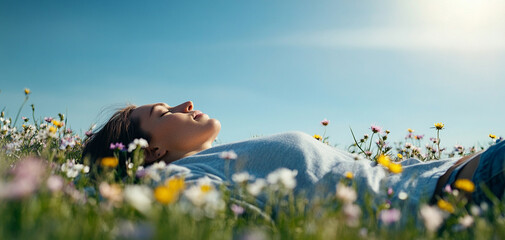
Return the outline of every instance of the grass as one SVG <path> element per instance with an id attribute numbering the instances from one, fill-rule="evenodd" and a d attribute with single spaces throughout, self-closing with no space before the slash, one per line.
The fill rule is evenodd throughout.
<path id="1" fill-rule="evenodd" d="M 282 183 L 290 181 L 288 172 L 281 181 L 263 186 L 261 181 L 237 180 L 237 188 L 228 188 L 229 182 L 217 187 L 204 181 L 192 186 L 187 186 L 182 179 L 173 178 L 159 185 L 154 184 L 152 179 L 154 172 L 141 169 L 142 144 L 137 144 L 128 177 L 122 182 L 115 179 L 117 162 L 112 159 L 90 168 L 88 163 L 80 161 L 83 139 L 66 127 L 66 118 L 61 114 L 55 118 L 35 119 L 22 118 L 23 124 L 18 130 L 13 127 L 17 119 L 10 119 L 2 113 L 0 121 L 0 204 L 0 239 L 113 239 L 150 238 L 159 239 L 323 239 L 447 239 L 505 239 L 505 203 L 493 197 L 494 205 L 468 205 L 461 189 L 445 193 L 444 201 L 432 206 L 422 203 L 421 211 L 413 216 L 405 207 L 389 204 L 387 198 L 378 200 L 385 203 L 377 207 L 372 205 L 372 196 L 358 196 L 365 199 L 365 204 L 357 204 L 353 194 L 357 195 L 351 172 L 340 184 L 337 193 L 313 201 L 310 205 L 304 196 L 295 196 L 290 185 Z M 347 148 L 350 152 L 381 164 L 393 173 L 397 171 L 391 164 L 413 157 L 426 161 L 437 161 L 443 152 L 446 156 L 466 155 L 478 150 L 472 147 L 467 150 L 457 145 L 451 153 L 440 147 L 438 137 L 430 139 L 425 149 L 420 148 L 424 135 L 415 135 L 409 130 L 405 141 L 391 145 L 387 143 L 388 131 L 380 131 L 373 125 L 371 137 L 366 135 L 358 139 L 351 129 L 354 142 Z M 267 203 L 262 210 L 256 207 L 256 195 L 262 193 L 268 196 Z M 103 173 L 95 182 L 89 175 L 100 167 Z M 322 138 L 319 134 L 319 140 L 329 144 L 325 130 Z M 435 126 L 437 133 L 444 128 L 439 123 Z M 25 91 L 26 98 L 22 106 L 28 101 L 30 91 Z M 144 177 L 136 177 L 138 171 L 143 171 Z"/>

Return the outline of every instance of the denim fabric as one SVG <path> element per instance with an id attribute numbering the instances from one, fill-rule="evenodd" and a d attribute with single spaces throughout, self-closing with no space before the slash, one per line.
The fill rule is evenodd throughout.
<path id="1" fill-rule="evenodd" d="M 490 199 L 486 195 L 483 190 L 483 186 L 486 186 L 496 196 L 501 199 L 503 197 L 505 186 L 504 166 L 505 158 L 505 141 L 503 140 L 490 147 L 484 152 L 482 154 L 479 161 L 479 164 L 473 176 L 472 180 L 476 186 L 476 190 L 472 194 L 472 198 L 474 202 L 478 204 L 484 201 L 490 203 Z"/>
<path id="2" fill-rule="evenodd" d="M 384 168 L 341 149 L 333 147 L 316 140 L 312 136 L 299 132 L 289 132 L 265 137 L 253 138 L 249 140 L 216 146 L 196 154 L 176 161 L 166 166 L 160 182 L 174 175 L 183 175 L 189 184 L 203 177 L 209 177 L 214 183 L 231 182 L 231 176 L 235 173 L 246 171 L 257 178 L 266 178 L 268 174 L 279 168 L 286 168 L 297 171 L 295 193 L 305 194 L 309 199 L 315 197 L 335 193 L 337 183 L 345 177 L 346 172 L 352 172 L 356 183 L 358 194 L 358 201 L 362 201 L 366 194 L 370 194 L 373 200 L 383 201 L 386 194 L 388 187 L 392 187 L 395 193 L 392 197 L 393 201 L 398 199 L 398 192 L 403 191 L 409 194 L 407 201 L 410 206 L 418 206 L 420 200 L 429 199 L 433 194 L 439 177 L 445 173 L 449 167 L 453 165 L 456 159 L 450 159 L 424 162 L 414 159 L 408 159 L 402 162 L 404 172 L 400 174 L 390 174 Z M 219 157 L 220 152 L 234 150 L 238 157 L 234 160 L 224 160 Z M 260 204 L 265 199 L 258 199 Z"/>

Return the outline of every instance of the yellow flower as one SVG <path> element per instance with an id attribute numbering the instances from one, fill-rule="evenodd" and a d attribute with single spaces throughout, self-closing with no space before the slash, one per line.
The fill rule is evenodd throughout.
<path id="1" fill-rule="evenodd" d="M 168 187 L 169 186 L 162 185 L 157 187 L 156 187 L 154 191 L 154 196 L 157 201 L 163 204 L 170 204 L 176 201 L 179 195 L 179 191 L 177 191 Z"/>
<path id="2" fill-rule="evenodd" d="M 437 130 L 442 130 L 444 128 L 444 124 L 440 122 L 439 123 L 435 123 L 434 125 Z"/>
<path id="3" fill-rule="evenodd" d="M 387 167 L 391 164 L 391 160 L 390 160 L 389 156 L 385 155 L 380 155 L 377 161 L 377 162 L 385 167 Z"/>
<path id="4" fill-rule="evenodd" d="M 440 199 L 437 203 L 437 204 L 439 208 L 448 212 L 453 213 L 454 211 L 454 207 L 448 202 L 442 199 Z"/>
<path id="5" fill-rule="evenodd" d="M 496 139 L 496 135 L 493 134 L 489 134 L 489 137 L 492 139 Z"/>
<path id="6" fill-rule="evenodd" d="M 55 127 L 51 126 L 49 128 L 49 132 L 53 134 L 56 133 L 57 129 Z"/>
<path id="7" fill-rule="evenodd" d="M 180 178 L 174 177 L 165 181 L 165 186 L 166 186 L 170 189 L 174 191 L 180 192 L 181 191 L 185 189 L 185 183 L 184 178 Z"/>
<path id="8" fill-rule="evenodd" d="M 56 120 L 52 120 L 52 124 L 59 128 L 63 127 L 64 123 Z"/>
<path id="9" fill-rule="evenodd" d="M 114 168 L 115 167 L 118 165 L 119 161 L 116 157 L 105 157 L 101 159 L 101 164 L 102 166 Z"/>
<path id="10" fill-rule="evenodd" d="M 413 129 L 409 128 L 407 129 L 409 133 L 413 133 L 415 131 Z"/>
<path id="11" fill-rule="evenodd" d="M 349 179 L 353 179 L 353 175 L 352 172 L 346 172 L 345 175 L 346 178 Z"/>
<path id="12" fill-rule="evenodd" d="M 403 171 L 402 166 L 401 164 L 395 163 L 390 163 L 388 167 L 389 171 L 396 174 L 401 173 Z"/>
<path id="13" fill-rule="evenodd" d="M 455 181 L 455 187 L 462 190 L 470 193 L 474 191 L 475 190 L 475 186 L 473 182 L 467 179 L 459 179 Z"/>
<path id="14" fill-rule="evenodd" d="M 397 155 L 398 159 L 403 159 L 403 155 L 399 153 Z"/>
<path id="15" fill-rule="evenodd" d="M 204 184 L 200 186 L 200 190 L 204 193 L 206 193 L 212 190 L 212 186 L 205 184 Z"/>
<path id="16" fill-rule="evenodd" d="M 317 134 L 316 133 L 313 137 L 317 140 L 321 141 L 322 139 L 323 138 L 319 135 Z"/>
<path id="17" fill-rule="evenodd" d="M 24 91 L 25 95 L 29 95 L 31 91 L 29 90 L 31 89 L 25 88 Z"/>

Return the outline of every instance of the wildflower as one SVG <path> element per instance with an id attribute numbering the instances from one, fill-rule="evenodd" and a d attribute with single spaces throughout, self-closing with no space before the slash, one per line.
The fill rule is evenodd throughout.
<path id="1" fill-rule="evenodd" d="M 385 167 L 387 167 L 391 164 L 391 160 L 390 160 L 389 156 L 385 155 L 380 155 L 377 161 L 377 162 Z"/>
<path id="2" fill-rule="evenodd" d="M 240 173 L 236 173 L 232 175 L 232 180 L 237 183 L 243 183 L 253 179 L 253 176 L 250 175 L 246 172 L 242 172 Z"/>
<path id="3" fill-rule="evenodd" d="M 53 120 L 53 118 L 51 117 L 45 117 L 44 119 L 47 123 L 51 123 Z"/>
<path id="4" fill-rule="evenodd" d="M 382 130 L 380 126 L 372 125 L 371 124 L 371 129 L 373 133 L 380 133 Z"/>
<path id="5" fill-rule="evenodd" d="M 91 137 L 93 134 L 93 132 L 89 130 L 90 131 L 86 131 L 85 134 L 87 137 Z"/>
<path id="6" fill-rule="evenodd" d="M 403 159 L 403 155 L 399 153 L 397 155 L 398 160 L 399 159 Z"/>
<path id="7" fill-rule="evenodd" d="M 313 137 L 317 140 L 321 141 L 322 139 L 322 137 L 320 135 L 316 134 L 314 134 Z"/>
<path id="8" fill-rule="evenodd" d="M 387 192 L 389 196 L 393 195 L 394 192 L 392 188 L 390 187 L 389 187 Z"/>
<path id="9" fill-rule="evenodd" d="M 346 178 L 349 179 L 353 179 L 353 173 L 351 172 L 346 172 L 345 175 Z"/>
<path id="10" fill-rule="evenodd" d="M 222 159 L 229 160 L 233 160 L 237 159 L 237 154 L 232 150 L 228 151 L 224 151 L 219 154 L 219 157 Z"/>
<path id="11" fill-rule="evenodd" d="M 497 137 L 497 136 L 493 134 L 489 134 L 489 137 L 492 139 L 496 139 Z"/>
<path id="12" fill-rule="evenodd" d="M 322 120 L 321 123 L 323 126 L 327 126 L 328 125 L 330 121 L 325 118 L 325 119 Z"/>
<path id="13" fill-rule="evenodd" d="M 80 172 L 81 173 L 88 173 L 89 171 L 89 166 L 86 166 L 82 164 L 79 164 L 75 163 L 75 159 L 71 159 L 73 160 L 69 160 L 61 165 L 61 171 L 65 173 L 68 178 L 74 178 L 78 176 Z"/>
<path id="14" fill-rule="evenodd" d="M 118 158 L 114 157 L 105 157 L 101 159 L 101 165 L 105 167 L 115 168 L 118 164 L 119 162 Z"/>
<path id="15" fill-rule="evenodd" d="M 116 204 L 122 202 L 123 200 L 122 190 L 120 186 L 117 184 L 113 184 L 109 185 L 108 183 L 104 182 L 102 182 L 99 186 L 99 191 L 101 196 Z"/>
<path id="16" fill-rule="evenodd" d="M 351 187 L 349 187 L 341 183 L 339 183 L 337 184 L 336 195 L 337 199 L 338 199 L 344 202 L 345 203 L 351 203 L 357 200 L 357 194 L 355 190 Z"/>
<path id="17" fill-rule="evenodd" d="M 60 192 L 63 187 L 64 181 L 62 177 L 60 176 L 54 175 L 52 175 L 47 179 L 46 184 L 49 190 L 54 193 L 55 192 Z"/>
<path id="18" fill-rule="evenodd" d="M 441 209 L 446 211 L 450 213 L 453 213 L 455 211 L 453 205 L 448 202 L 442 199 L 441 199 L 437 202 L 437 206 Z"/>
<path id="19" fill-rule="evenodd" d="M 21 160 L 15 166 L 12 171 L 13 179 L 5 185 L 0 187 L 0 198 L 14 199 L 18 199 L 27 197 L 37 190 L 42 180 L 43 175 L 45 172 L 46 167 L 45 163 L 41 160 L 36 158 L 29 157 Z"/>
<path id="20" fill-rule="evenodd" d="M 458 219 L 458 223 L 464 228 L 468 228 L 473 225 L 474 221 L 474 218 L 473 217 L 469 215 L 465 215 L 465 216 Z"/>
<path id="21" fill-rule="evenodd" d="M 64 123 L 60 121 L 56 120 L 52 120 L 52 121 L 51 123 L 58 128 L 60 128 L 64 126 Z"/>
<path id="22" fill-rule="evenodd" d="M 124 147 L 123 143 L 117 142 L 115 143 L 111 143 L 110 145 L 110 149 L 112 150 L 116 150 L 116 149 L 121 151 L 124 150 L 125 150 L 125 145 Z"/>
<path id="23" fill-rule="evenodd" d="M 413 137 L 417 140 L 422 140 L 424 137 L 424 135 L 416 135 Z"/>
<path id="24" fill-rule="evenodd" d="M 372 153 L 371 151 L 365 151 L 365 155 L 369 157 L 373 154 Z"/>
<path id="25" fill-rule="evenodd" d="M 475 186 L 473 182 L 471 180 L 465 179 L 459 179 L 455 181 L 454 186 L 457 188 L 470 193 L 474 191 L 475 190 Z"/>
<path id="26" fill-rule="evenodd" d="M 265 187 L 267 183 L 265 179 L 257 179 L 255 182 L 247 185 L 247 190 L 251 195 L 255 196 L 259 195 L 259 194 L 264 187 Z"/>
<path id="27" fill-rule="evenodd" d="M 271 184 L 277 184 L 281 183 L 285 188 L 290 189 L 294 189 L 296 185 L 296 180 L 295 178 L 297 174 L 297 170 L 292 170 L 285 168 L 280 168 L 270 173 L 267 177 L 267 182 Z"/>
<path id="28" fill-rule="evenodd" d="M 148 187 L 144 185 L 127 185 L 124 190 L 124 199 L 136 209 L 145 214 L 151 209 L 153 199 L 152 198 L 152 190 Z"/>
<path id="29" fill-rule="evenodd" d="M 368 139 L 369 135 L 368 134 L 364 134 L 364 138 L 363 136 L 364 139 Z"/>
<path id="30" fill-rule="evenodd" d="M 420 214 L 423 220 L 424 224 L 426 228 L 429 232 L 434 232 L 438 230 L 438 229 L 444 221 L 444 220 L 447 215 L 447 214 L 442 211 L 438 208 L 431 206 L 427 205 L 423 205 L 420 209 Z"/>
<path id="31" fill-rule="evenodd" d="M 148 146 L 148 142 L 144 139 L 140 138 L 138 139 L 134 139 L 134 141 L 133 142 L 129 144 L 128 148 L 128 152 L 130 152 L 134 151 L 138 147 L 143 148 L 147 148 Z"/>
<path id="32" fill-rule="evenodd" d="M 168 188 L 173 190 L 174 191 L 180 192 L 185 189 L 185 183 L 184 178 L 174 177 L 171 178 L 165 181 L 165 184 Z"/>
<path id="33" fill-rule="evenodd" d="M 390 172 L 397 174 L 402 172 L 403 171 L 402 166 L 401 164 L 395 163 L 391 163 L 386 167 L 388 168 Z"/>
<path id="34" fill-rule="evenodd" d="M 236 216 L 243 214 L 245 211 L 246 210 L 242 207 L 238 205 L 234 204 L 233 203 L 230 207 L 230 208 L 235 215 Z"/>
<path id="35" fill-rule="evenodd" d="M 24 90 L 25 95 L 29 95 L 31 93 L 30 89 L 26 88 Z"/>
<path id="36" fill-rule="evenodd" d="M 434 126 L 437 130 L 442 130 L 444 128 L 444 124 L 440 122 L 439 123 L 435 123 Z"/>
<path id="37" fill-rule="evenodd" d="M 413 133 L 415 131 L 413 129 L 409 128 L 407 130 L 409 133 Z"/>
<path id="38" fill-rule="evenodd" d="M 213 186 L 210 179 L 208 177 L 204 177 L 199 179 L 197 184 L 191 187 L 184 191 L 184 196 L 186 196 L 195 206 L 200 207 L 205 206 L 205 210 L 210 214 L 218 210 L 224 209 L 225 204 L 221 197 L 219 193 Z"/>
<path id="39" fill-rule="evenodd" d="M 398 198 L 401 200 L 406 200 L 408 198 L 408 194 L 406 192 L 402 191 L 400 191 L 399 195 L 398 193 Z"/>
<path id="40" fill-rule="evenodd" d="M 57 130 L 55 127 L 51 126 L 50 126 L 48 131 L 49 131 L 50 134 L 55 134 Z"/>
<path id="41" fill-rule="evenodd" d="M 385 209 L 387 210 L 382 210 L 379 217 L 382 222 L 387 225 L 399 221 L 401 217 L 401 212 L 397 209 Z"/>
<path id="42" fill-rule="evenodd" d="M 348 226 L 355 227 L 359 225 L 359 220 L 362 213 L 360 208 L 358 205 L 354 204 L 345 204 L 342 209 L 344 214 L 346 218 L 346 223 Z"/>
<path id="43" fill-rule="evenodd" d="M 180 192 L 175 189 L 172 189 L 167 186 L 163 185 L 156 187 L 154 191 L 154 196 L 157 201 L 163 204 L 170 204 L 176 201 Z"/>

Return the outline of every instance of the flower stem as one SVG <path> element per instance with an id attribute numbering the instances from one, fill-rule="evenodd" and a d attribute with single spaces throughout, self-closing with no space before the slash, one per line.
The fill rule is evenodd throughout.
<path id="1" fill-rule="evenodd" d="M 28 94 L 25 98 L 24 102 L 23 102 L 18 111 L 13 125 L 15 127 L 21 111 L 23 107 L 27 101 L 29 97 L 28 98 Z"/>

